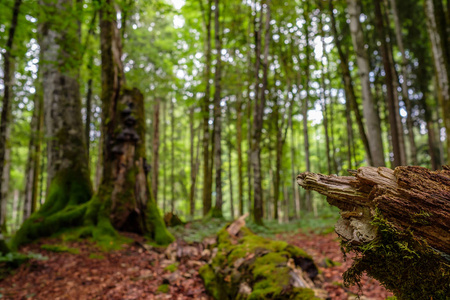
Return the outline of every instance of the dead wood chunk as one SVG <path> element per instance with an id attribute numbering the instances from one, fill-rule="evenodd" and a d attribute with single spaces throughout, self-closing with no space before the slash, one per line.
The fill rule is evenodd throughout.
<path id="1" fill-rule="evenodd" d="M 248 216 L 248 212 L 240 217 L 231 224 L 228 226 L 227 230 L 231 237 L 232 236 L 237 236 L 237 235 L 243 226 L 244 227 L 246 223 L 245 222 L 245 218 L 249 217 Z"/>
<path id="2" fill-rule="evenodd" d="M 355 252 L 356 256 L 350 269 L 344 273 L 345 283 L 351 285 L 358 283 L 363 273 L 379 280 L 400 299 L 438 299 L 446 299 L 450 293 L 449 279 L 450 275 L 449 259 L 450 255 L 450 167 L 446 166 L 441 170 L 433 171 L 417 166 L 401 166 L 393 170 L 383 167 L 363 167 L 352 173 L 355 177 L 316 174 L 308 172 L 300 174 L 297 178 L 298 184 L 308 190 L 313 190 L 327 196 L 327 201 L 341 210 L 341 217 L 334 228 L 343 241 L 344 252 Z"/>

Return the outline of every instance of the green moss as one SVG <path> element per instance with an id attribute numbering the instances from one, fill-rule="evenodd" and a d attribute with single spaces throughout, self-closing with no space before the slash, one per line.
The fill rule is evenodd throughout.
<path id="1" fill-rule="evenodd" d="M 305 266 L 314 269 L 317 276 L 317 268 L 308 254 L 302 250 L 283 241 L 274 241 L 256 235 L 247 228 L 243 227 L 238 235 L 242 236 L 237 240 L 230 237 L 225 226 L 218 234 L 217 245 L 218 251 L 211 264 L 203 266 L 200 270 L 200 275 L 204 281 L 207 292 L 216 299 L 235 299 L 238 295 L 239 287 L 242 282 L 247 282 L 252 289 L 251 294 L 247 297 L 239 294 L 239 299 L 314 299 L 314 292 L 310 290 L 295 289 L 290 285 L 291 269 L 287 264 L 291 260 L 302 263 L 309 262 Z M 312 293 L 312 297 L 304 296 Z"/>
<path id="2" fill-rule="evenodd" d="M 149 230 L 151 239 L 155 241 L 158 245 L 168 245 L 174 241 L 174 237 L 167 229 L 162 218 L 161 217 L 154 201 L 150 201 L 147 205 L 147 220 L 150 227 Z"/>
<path id="3" fill-rule="evenodd" d="M 163 293 L 169 293 L 170 289 L 170 286 L 167 284 L 163 284 L 159 286 L 157 290 L 158 292 Z"/>
<path id="4" fill-rule="evenodd" d="M 73 248 L 68 247 L 64 245 L 48 244 L 42 244 L 40 248 L 44 250 L 50 251 L 53 252 L 67 252 L 73 254 L 79 254 L 79 249 Z"/>
<path id="5" fill-rule="evenodd" d="M 102 260 L 106 258 L 103 255 L 95 253 L 90 253 L 89 258 L 91 259 L 95 259 Z"/>
<path id="6" fill-rule="evenodd" d="M 87 201 L 91 200 L 92 190 L 89 179 L 81 170 L 66 170 L 55 175 L 51 183 L 48 196 L 46 201 L 40 210 L 31 215 L 23 224 L 12 240 L 11 248 L 16 251 L 20 245 L 30 242 L 40 237 L 50 236 L 64 228 L 78 226 L 82 223 L 87 207 Z"/>
<path id="7" fill-rule="evenodd" d="M 342 244 L 345 252 L 353 252 L 357 254 L 351 268 L 344 273 L 344 280 L 346 285 L 359 284 L 362 275 L 365 271 L 370 276 L 380 281 L 385 287 L 393 292 L 399 300 L 406 299 L 445 299 L 450 293 L 450 262 L 441 254 L 434 250 L 424 241 L 416 237 L 409 231 L 399 231 L 378 213 L 374 218 L 373 224 L 378 226 L 379 238 L 367 244 L 356 246 L 349 244 Z"/>
<path id="8" fill-rule="evenodd" d="M 176 271 L 178 268 L 178 263 L 174 263 L 164 268 L 164 271 L 168 271 L 172 273 Z"/>

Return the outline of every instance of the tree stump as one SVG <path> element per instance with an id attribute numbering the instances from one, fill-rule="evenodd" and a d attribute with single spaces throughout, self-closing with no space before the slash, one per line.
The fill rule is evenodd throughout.
<path id="1" fill-rule="evenodd" d="M 423 167 L 404 166 L 392 170 L 387 168 L 363 167 L 356 171 L 351 171 L 353 176 L 328 176 L 306 172 L 297 177 L 298 184 L 308 190 L 313 190 L 327 196 L 327 201 L 341 210 L 341 217 L 335 227 L 337 234 L 341 237 L 344 251 L 357 253 L 352 267 L 343 274 L 347 284 L 357 283 L 364 272 L 378 280 L 400 299 L 445 299 L 450 293 L 450 165 L 439 171 L 431 171 Z"/>

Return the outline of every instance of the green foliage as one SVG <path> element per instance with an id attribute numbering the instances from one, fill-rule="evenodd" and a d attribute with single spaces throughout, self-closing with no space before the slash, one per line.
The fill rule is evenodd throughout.
<path id="1" fill-rule="evenodd" d="M 72 254 L 79 254 L 79 249 L 73 248 L 68 247 L 64 245 L 50 244 L 43 244 L 42 246 L 41 244 L 41 249 L 53 252 L 58 252 L 56 253 L 62 252 L 66 252 Z"/>
<path id="2" fill-rule="evenodd" d="M 424 241 L 414 235 L 409 231 L 399 231 L 379 214 L 374 219 L 373 224 L 378 227 L 380 238 L 369 243 L 358 246 L 343 243 L 343 248 L 347 252 L 353 252 L 357 254 L 351 267 L 343 274 L 346 285 L 359 284 L 362 274 L 366 272 L 370 276 L 378 280 L 388 289 L 392 291 L 399 300 L 408 299 L 446 299 L 450 293 L 450 263 L 443 255 L 432 248 Z"/>
<path id="3" fill-rule="evenodd" d="M 106 258 L 103 255 L 95 253 L 90 253 L 89 258 L 92 259 L 102 260 Z"/>
<path id="4" fill-rule="evenodd" d="M 213 218 L 206 220 L 201 220 L 195 221 L 188 223 L 188 226 L 178 226 L 169 228 L 169 231 L 174 235 L 176 239 L 182 239 L 189 243 L 196 242 L 202 242 L 204 238 L 212 236 L 216 234 L 220 229 L 224 227 L 227 222 L 222 219 L 214 219 Z"/>
<path id="5" fill-rule="evenodd" d="M 7 254 L 0 256 L 0 280 L 7 276 L 22 264 L 27 262 L 32 259 L 39 260 L 46 260 L 49 258 L 38 253 L 34 253 L 30 252 L 28 254 L 24 254 L 16 252 L 11 252 Z"/>
<path id="6" fill-rule="evenodd" d="M 178 268 L 178 263 L 174 263 L 164 268 L 164 271 L 168 271 L 172 273 L 176 271 Z"/>
<path id="7" fill-rule="evenodd" d="M 170 291 L 170 286 L 167 284 L 163 284 L 159 286 L 158 287 L 157 291 L 161 293 L 169 293 Z"/>

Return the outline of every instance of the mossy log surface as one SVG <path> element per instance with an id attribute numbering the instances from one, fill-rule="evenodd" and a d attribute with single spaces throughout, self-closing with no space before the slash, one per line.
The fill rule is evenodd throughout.
<path id="1" fill-rule="evenodd" d="M 377 279 L 401 299 L 446 299 L 450 292 L 450 166 L 445 166 L 441 171 L 431 171 L 425 168 L 412 166 L 403 166 L 392 170 L 387 168 L 363 167 L 350 173 L 355 176 L 324 175 L 307 172 L 300 174 L 297 178 L 298 184 L 306 189 L 316 191 L 326 196 L 329 203 L 341 210 L 341 217 L 336 225 L 335 230 L 343 240 L 344 251 L 357 253 L 353 265 L 343 276 L 347 284 L 357 283 L 364 272 Z"/>
<path id="2" fill-rule="evenodd" d="M 317 267 L 311 257 L 301 249 L 281 241 L 274 241 L 255 235 L 244 224 L 241 219 L 239 224 L 234 223 L 218 232 L 217 243 L 213 245 L 213 255 L 211 261 L 200 269 L 200 274 L 210 295 L 219 300 L 226 299 L 320 299 L 326 297 L 326 292 L 317 288 L 320 276 Z"/>

